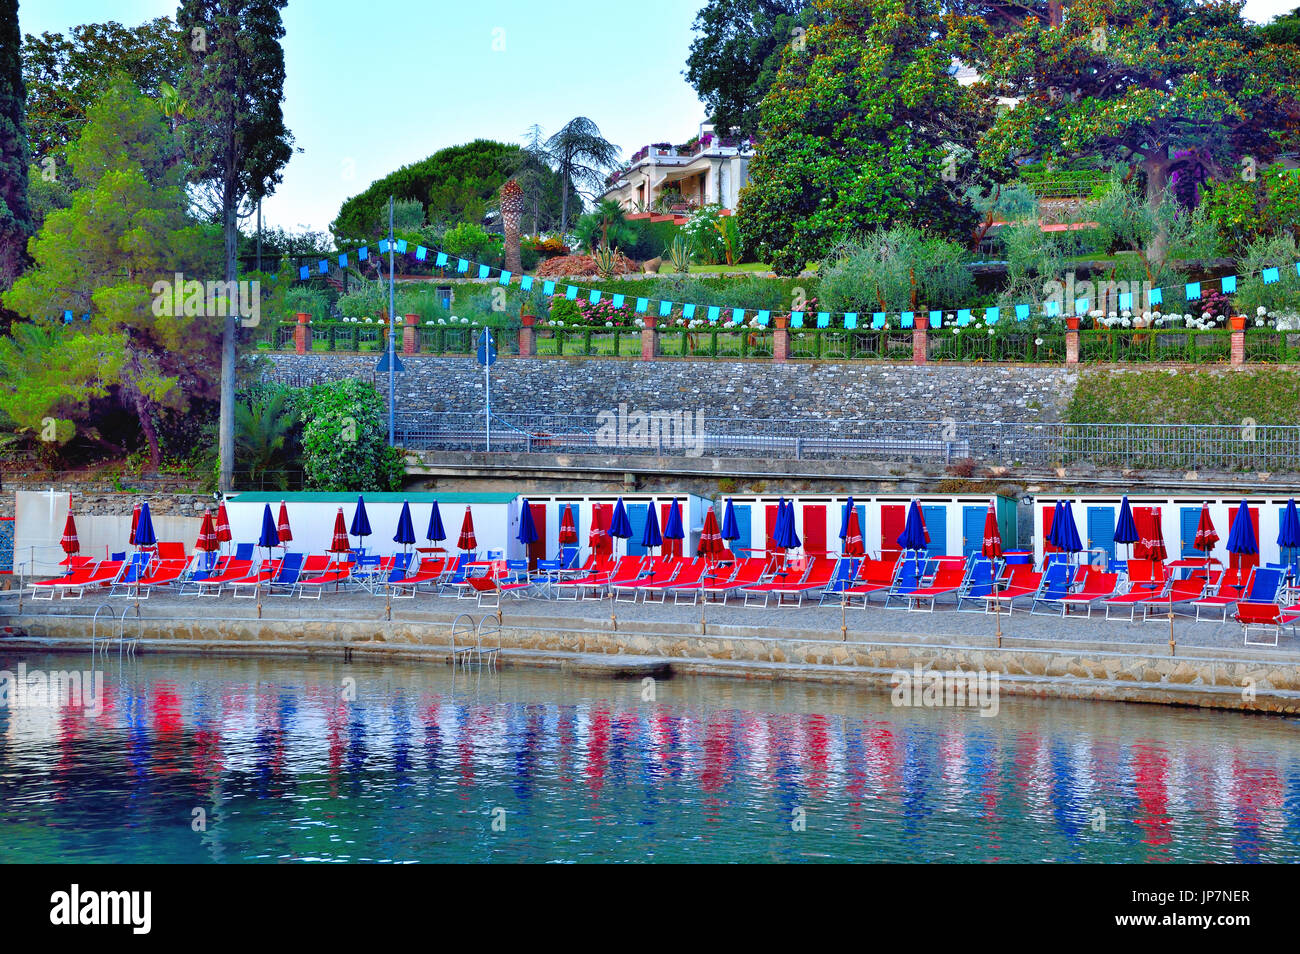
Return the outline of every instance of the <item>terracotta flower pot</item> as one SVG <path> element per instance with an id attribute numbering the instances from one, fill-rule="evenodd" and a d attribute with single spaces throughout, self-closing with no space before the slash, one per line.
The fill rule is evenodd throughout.
<path id="1" fill-rule="evenodd" d="M 1066 319 L 1067 329 L 1073 331 L 1079 330 L 1080 324 L 1080 318 L 1077 316 L 1068 316 Z"/>
<path id="2" fill-rule="evenodd" d="M 1241 315 L 1235 315 L 1230 317 L 1230 328 L 1234 331 L 1244 331 L 1246 327 L 1247 316 Z"/>

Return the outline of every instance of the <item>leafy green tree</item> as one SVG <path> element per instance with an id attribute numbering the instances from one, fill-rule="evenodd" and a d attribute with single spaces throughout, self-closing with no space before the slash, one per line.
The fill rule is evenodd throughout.
<path id="1" fill-rule="evenodd" d="M 77 186 L 69 208 L 51 212 L 30 246 L 34 264 L 3 298 L 7 305 L 33 322 L 47 321 L 69 310 L 77 320 L 62 331 L 71 343 L 82 333 L 115 344 L 91 374 L 114 387 L 119 402 L 137 418 L 155 470 L 162 460 L 155 418 L 168 410 L 184 413 L 192 397 L 211 394 L 216 335 L 201 319 L 166 316 L 155 310 L 155 282 L 172 283 L 175 272 L 205 274 L 215 265 L 213 234 L 187 217 L 181 169 L 173 163 L 172 137 L 156 103 L 142 96 L 122 77 L 90 109 L 79 140 L 67 151 Z M 71 393 L 91 386 L 68 372 L 66 386 Z M 54 398 L 51 407 L 66 403 Z"/>
<path id="2" fill-rule="evenodd" d="M 187 61 L 177 93 L 187 104 L 191 121 L 182 126 L 192 181 L 214 183 L 219 196 L 225 247 L 225 278 L 228 283 L 237 279 L 238 214 L 242 203 L 255 203 L 273 192 L 293 151 L 293 139 L 283 121 L 284 54 L 279 41 L 285 35 L 280 13 L 288 0 L 184 0 L 178 12 L 178 23 L 187 40 Z M 231 490 L 234 459 L 234 430 L 236 317 L 227 315 L 222 333 L 219 441 L 219 490 Z"/>
<path id="3" fill-rule="evenodd" d="M 637 241 L 637 233 L 626 220 L 623 209 L 615 199 L 604 199 L 599 202 L 594 210 L 581 216 L 575 226 L 575 233 L 580 242 L 591 251 L 601 246 L 627 250 Z"/>
<path id="4" fill-rule="evenodd" d="M 989 41 L 987 79 L 995 93 L 1019 99 L 1014 107 L 1001 112 L 983 140 L 983 160 L 997 167 L 1032 158 L 1057 163 L 1088 156 L 1135 170 L 1144 182 L 1145 200 L 1153 216 L 1165 200 L 1174 171 L 1202 166 L 1216 178 L 1228 178 L 1265 163 L 1295 144 L 1300 115 L 1300 50 L 1268 44 L 1261 30 L 1242 19 L 1239 0 L 1075 0 L 1063 22 L 1056 26 L 1038 19 L 1027 20 L 1024 28 Z M 1153 232 L 1146 253 L 1151 262 L 1163 262 L 1169 250 L 1169 231 L 1162 226 Z"/>
<path id="5" fill-rule="evenodd" d="M 445 148 L 418 162 L 405 166 L 374 182 L 361 193 L 346 200 L 329 228 L 339 242 L 366 242 L 386 234 L 388 197 L 392 195 L 397 200 L 417 200 L 424 204 L 426 221 L 447 228 L 465 222 L 481 225 L 501 186 L 523 160 L 520 146 L 486 140 L 476 140 L 467 144 Z M 560 190 L 559 176 L 543 165 L 535 167 L 536 180 L 531 187 L 536 193 L 534 228 L 548 228 L 559 222 Z"/>
<path id="6" fill-rule="evenodd" d="M 924 234 L 909 225 L 875 229 L 860 241 L 845 243 L 819 279 L 819 303 L 835 311 L 857 311 L 861 312 L 936 309 L 954 307 L 968 300 L 974 289 L 974 281 L 967 264 L 970 256 L 962 245 Z"/>
<path id="7" fill-rule="evenodd" d="M 163 16 L 131 28 L 114 21 L 74 26 L 67 35 L 47 32 L 39 35 L 26 34 L 22 46 L 22 62 L 27 91 L 28 125 L 33 154 L 40 160 L 49 157 L 61 162 L 63 149 L 79 137 L 89 107 L 96 102 L 118 74 L 125 74 L 144 95 L 155 98 L 163 92 L 164 84 L 175 84 L 182 68 L 182 42 L 174 21 Z"/>
<path id="8" fill-rule="evenodd" d="M 386 409 L 383 398 L 373 385 L 352 379 L 312 386 L 294 402 L 302 424 L 303 467 L 305 482 L 309 489 L 339 491 L 385 491 L 399 489 L 404 471 L 403 455 L 400 450 L 387 445 Z"/>
<path id="9" fill-rule="evenodd" d="M 805 50 L 788 49 L 777 81 L 761 105 L 760 143 L 739 202 L 740 226 L 745 245 L 783 274 L 795 273 L 848 236 L 886 224 L 910 224 L 949 237 L 969 235 L 977 217 L 965 195 L 975 172 L 973 149 L 987 107 L 971 88 L 959 85 L 950 71 L 953 57 L 967 43 L 964 20 L 943 17 L 940 0 L 820 0 L 815 12 L 818 22 L 808 29 Z"/>
<path id="10" fill-rule="evenodd" d="M 1263 34 L 1270 43 L 1282 45 L 1300 46 L 1300 6 L 1287 13 L 1278 15 L 1273 21 L 1263 27 Z"/>
<path id="11" fill-rule="evenodd" d="M 1259 239 L 1288 234 L 1300 240 L 1300 171 L 1287 169 L 1279 163 L 1262 170 L 1251 179 L 1232 179 L 1209 183 L 1205 191 L 1201 205 L 1217 233 L 1222 253 L 1236 257 L 1245 246 Z"/>
<path id="12" fill-rule="evenodd" d="M 606 174 L 619 159 L 620 151 L 617 146 L 604 139 L 595 123 L 588 118 L 579 116 L 572 119 L 546 141 L 546 149 L 561 180 L 561 202 L 560 231 L 567 232 L 569 219 L 569 192 L 571 186 L 578 195 L 586 194 L 593 197 L 604 189 Z"/>
<path id="13" fill-rule="evenodd" d="M 812 21 L 812 5 L 806 0 L 710 0 L 697 14 L 693 26 L 695 34 L 686 63 L 685 76 L 707 107 L 711 121 L 720 134 L 727 135 L 733 130 L 743 137 L 752 136 L 759 128 L 759 105 L 776 80 L 784 50 L 792 44 L 799 46 L 806 42 L 805 31 Z"/>
<path id="14" fill-rule="evenodd" d="M 27 197 L 28 147 L 25 125 L 25 90 L 18 50 L 18 0 L 0 0 L 0 289 L 8 288 L 25 266 L 27 240 L 34 230 Z"/>

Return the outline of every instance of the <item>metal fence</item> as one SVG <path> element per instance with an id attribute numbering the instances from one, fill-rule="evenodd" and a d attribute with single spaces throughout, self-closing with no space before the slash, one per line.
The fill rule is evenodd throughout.
<path id="1" fill-rule="evenodd" d="M 1208 470 L 1235 472 L 1293 472 L 1300 468 L 1300 426 L 1275 426 L 1094 424 L 830 419 L 773 420 L 701 417 L 691 412 L 610 412 L 597 415 L 517 414 L 493 415 L 490 446 L 493 452 L 618 456 L 751 457 L 797 460 L 872 459 L 945 463 L 969 460 L 982 466 L 1045 467 L 1085 464 L 1111 469 Z M 404 412 L 396 416 L 397 441 L 411 450 L 484 451 L 486 440 L 483 413 Z"/>

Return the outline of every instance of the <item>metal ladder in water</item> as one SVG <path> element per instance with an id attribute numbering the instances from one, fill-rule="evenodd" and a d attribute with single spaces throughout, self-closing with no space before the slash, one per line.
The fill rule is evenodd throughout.
<path id="1" fill-rule="evenodd" d="M 492 667 L 496 668 L 500 650 L 500 636 L 501 626 L 499 618 L 494 615 L 483 616 L 476 624 L 470 613 L 461 613 L 454 619 L 451 630 L 451 648 L 454 667 L 462 660 L 467 668 L 471 657 L 476 658 L 481 667 L 484 657 L 488 658 Z M 484 636 L 496 636 L 498 645 L 484 647 L 483 642 Z"/>
<path id="2" fill-rule="evenodd" d="M 92 632 L 91 637 L 92 653 L 99 653 L 102 643 L 102 651 L 107 657 L 109 647 L 114 638 L 114 628 L 116 628 L 116 637 L 118 642 L 119 658 L 125 652 L 130 655 L 135 655 L 140 633 L 128 640 L 125 636 L 126 607 L 123 606 L 119 617 L 113 604 L 104 602 L 97 607 L 92 618 Z M 109 609 L 108 635 L 99 638 L 97 631 L 98 618 L 103 609 Z M 138 623 L 140 620 L 138 606 L 136 611 Z"/>

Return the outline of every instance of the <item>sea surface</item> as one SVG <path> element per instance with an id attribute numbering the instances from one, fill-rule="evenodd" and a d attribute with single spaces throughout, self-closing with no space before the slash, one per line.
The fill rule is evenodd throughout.
<path id="1" fill-rule="evenodd" d="M 452 669 L 440 663 L 387 663 L 153 655 L 94 661 L 87 655 L 17 655 L 0 649 L 0 668 L 14 688 L 21 663 L 27 691 L 0 706 L 0 862 L 809 862 L 826 861 L 971 862 L 1300 862 L 1300 719 L 1207 710 L 999 697 L 996 715 L 983 717 L 977 707 L 896 706 L 888 693 L 854 687 L 698 678 L 617 681 L 534 670 Z M 64 700 L 39 691 L 44 676 L 86 672 L 94 664 L 103 694 Z"/>

